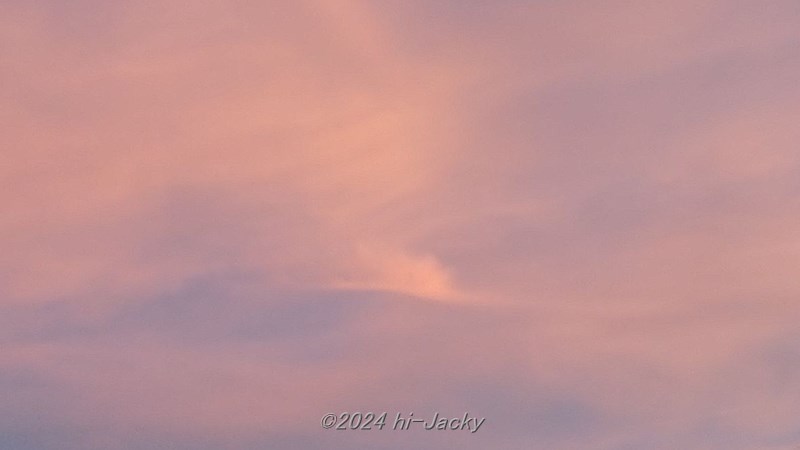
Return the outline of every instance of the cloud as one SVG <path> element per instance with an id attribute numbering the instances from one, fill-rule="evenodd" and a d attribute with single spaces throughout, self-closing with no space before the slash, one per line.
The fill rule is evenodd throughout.
<path id="1" fill-rule="evenodd" d="M 357 255 L 362 261 L 361 269 L 355 273 L 367 275 L 364 279 L 349 280 L 344 279 L 334 285 L 344 289 L 362 289 L 403 293 L 417 297 L 438 300 L 452 300 L 457 299 L 458 294 L 455 290 L 450 276 L 440 262 L 430 255 L 424 256 L 411 256 L 394 250 L 383 248 L 371 248 L 365 245 L 359 245 Z"/>
<path id="2" fill-rule="evenodd" d="M 66 6 L 49 0 L 0 4 L 0 205 L 0 394 L 0 445 L 23 449 L 250 448 L 278 447 L 337 448 L 779 448 L 797 442 L 794 343 L 797 318 L 797 165 L 797 9 L 793 2 L 540 2 L 536 3 L 366 2 L 141 2 L 134 5 L 83 0 Z M 487 415 L 487 429 L 472 436 L 326 433 L 317 426 L 322 413 L 356 410 Z"/>

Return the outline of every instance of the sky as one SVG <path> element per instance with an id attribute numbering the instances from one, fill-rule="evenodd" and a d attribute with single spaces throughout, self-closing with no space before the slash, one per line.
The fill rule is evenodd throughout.
<path id="1" fill-rule="evenodd" d="M 795 0 L 549 1 L 151 0 L 121 1 L 0 0 L 0 448 L 12 450 L 511 449 L 787 450 L 800 448 L 800 5 Z M 325 430 L 319 423 L 324 414 L 345 412 L 461 416 L 486 418 L 479 431 Z"/>

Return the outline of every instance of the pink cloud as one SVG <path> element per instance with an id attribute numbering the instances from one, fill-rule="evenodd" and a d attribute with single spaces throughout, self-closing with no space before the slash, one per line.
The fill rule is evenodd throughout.
<path id="1" fill-rule="evenodd" d="M 797 231 L 797 8 L 790 2 L 569 2 L 453 4 L 386 2 L 158 2 L 102 4 L 86 0 L 66 6 L 44 1 L 0 4 L 0 243 L 0 393 L 9 400 L 0 412 L 0 445 L 23 448 L 198 448 L 202 442 L 221 448 L 453 448 L 671 448 L 781 448 L 796 441 L 797 353 L 794 349 L 800 255 Z M 492 427 L 475 437 L 323 434 L 317 423 L 322 413 L 353 408 L 486 411 Z"/>

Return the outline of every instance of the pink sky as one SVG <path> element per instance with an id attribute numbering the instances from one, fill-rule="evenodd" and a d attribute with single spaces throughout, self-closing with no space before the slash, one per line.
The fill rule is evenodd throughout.
<path id="1" fill-rule="evenodd" d="M 650 1 L 194 1 L 0 0 L 0 448 L 16 450 L 394 449 L 796 449 L 800 443 L 800 28 L 800 2 L 786 0 Z M 486 416 L 478 433 L 322 430 L 321 415 L 347 411 Z"/>

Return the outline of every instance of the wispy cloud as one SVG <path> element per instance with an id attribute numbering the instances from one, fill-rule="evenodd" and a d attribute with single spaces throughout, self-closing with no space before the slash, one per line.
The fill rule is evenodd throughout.
<path id="1" fill-rule="evenodd" d="M 0 389 L 0 447 L 20 449 L 254 448 L 689 448 L 718 449 L 789 448 L 797 443 L 797 332 L 800 257 L 798 155 L 800 10 L 794 2 L 414 2 L 102 2 L 5 1 L 0 4 Z M 487 427 L 471 436 L 432 434 L 338 434 L 318 428 L 322 413 L 356 410 L 487 415 Z"/>

